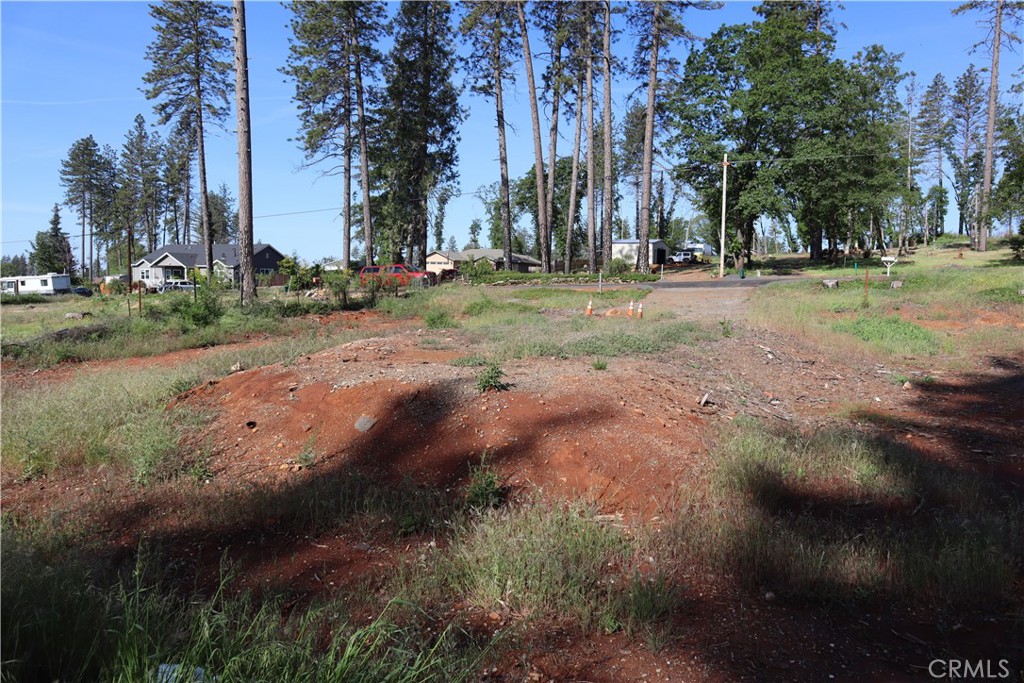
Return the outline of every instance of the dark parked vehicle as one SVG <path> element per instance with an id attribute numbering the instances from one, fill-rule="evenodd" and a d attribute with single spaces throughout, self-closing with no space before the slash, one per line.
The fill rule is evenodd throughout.
<path id="1" fill-rule="evenodd" d="M 87 297 L 93 296 L 93 289 L 86 287 L 79 286 L 77 287 L 73 287 L 68 291 L 72 294 Z"/>

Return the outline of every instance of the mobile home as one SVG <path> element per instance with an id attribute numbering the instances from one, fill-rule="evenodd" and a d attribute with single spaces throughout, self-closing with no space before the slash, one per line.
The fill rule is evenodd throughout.
<path id="1" fill-rule="evenodd" d="M 0 278 L 0 290 L 5 294 L 56 294 L 70 292 L 71 288 L 71 276 L 66 274 L 49 273 L 45 275 L 29 275 Z"/>
<path id="2" fill-rule="evenodd" d="M 621 258 L 631 265 L 636 264 L 640 241 L 635 239 L 627 240 L 613 240 L 612 245 L 612 258 Z M 648 264 L 652 266 L 664 264 L 668 261 L 669 247 L 662 239 L 650 239 L 648 253 Z"/>

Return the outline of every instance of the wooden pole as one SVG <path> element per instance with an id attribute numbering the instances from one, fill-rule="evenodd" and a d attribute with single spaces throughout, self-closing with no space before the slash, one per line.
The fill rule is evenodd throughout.
<path id="1" fill-rule="evenodd" d="M 720 260 L 719 277 L 724 278 L 725 249 L 726 204 L 727 184 L 727 169 L 729 165 L 726 153 L 723 158 L 723 184 L 721 208 L 720 254 Z"/>

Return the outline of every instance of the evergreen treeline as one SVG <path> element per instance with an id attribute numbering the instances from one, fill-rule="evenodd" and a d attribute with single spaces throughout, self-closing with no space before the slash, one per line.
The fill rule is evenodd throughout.
<path id="1" fill-rule="evenodd" d="M 701 43 L 687 31 L 687 12 L 717 9 L 716 2 L 516 2 L 469 0 L 460 3 L 366 1 L 289 3 L 291 48 L 281 71 L 293 81 L 299 114 L 298 140 L 308 165 L 340 177 L 343 227 L 342 261 L 403 261 L 422 266 L 429 249 L 458 246 L 443 234 L 446 205 L 460 192 L 457 172 L 460 126 L 467 115 L 458 98 L 466 88 L 491 102 L 496 139 L 475 141 L 474 151 L 497 159 L 492 179 L 472 179 L 485 216 L 471 226 L 471 244 L 534 254 L 548 271 L 582 257 L 593 271 L 610 260 L 612 238 L 641 239 L 638 268 L 645 271 L 647 238 L 717 242 L 725 159 L 727 248 L 739 264 L 758 251 L 806 250 L 812 259 L 860 249 L 903 249 L 942 235 L 946 215 L 954 205 L 960 215 L 958 230 L 983 251 L 995 220 L 1009 231 L 1024 212 L 1021 107 L 999 102 L 999 55 L 1015 45 L 1024 4 L 1009 0 L 971 2 L 953 10 L 990 24 L 989 39 L 976 54 L 987 62 L 971 65 L 950 85 L 941 74 L 921 82 L 881 45 L 866 46 L 849 61 L 834 56 L 841 6 L 808 0 L 757 5 L 748 23 L 723 26 Z M 119 150 L 89 137 L 74 142 L 60 170 L 66 205 L 76 212 L 83 275 L 125 271 L 130 260 L 167 242 L 234 241 L 240 228 L 228 185 L 207 189 L 203 126 L 224 120 L 229 110 L 231 9 L 219 4 L 172 0 L 150 7 L 156 24 L 145 88 L 166 138 L 137 115 Z M 508 171 L 506 128 L 531 134 L 534 166 L 517 179 Z M 513 87 L 528 95 L 530 121 L 507 121 L 506 104 Z M 635 91 L 614 120 L 612 80 L 635 84 Z M 700 210 L 686 220 L 673 214 L 684 196 Z M 1020 70 L 1010 74 L 1015 90 L 1024 87 Z M 5 270 L 24 266 L 5 260 Z"/>

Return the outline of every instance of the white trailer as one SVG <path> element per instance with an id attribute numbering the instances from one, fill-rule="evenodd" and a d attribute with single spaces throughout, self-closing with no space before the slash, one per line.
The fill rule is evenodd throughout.
<path id="1" fill-rule="evenodd" d="M 71 276 L 66 274 L 49 273 L 45 275 L 20 276 L 0 278 L 0 290 L 5 294 L 55 294 L 71 292 Z"/>

